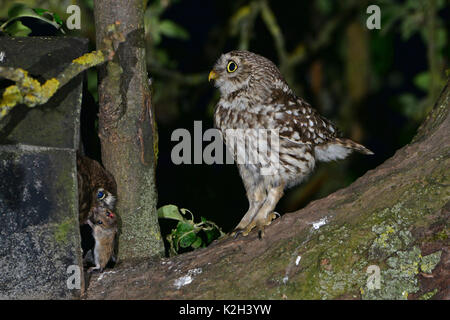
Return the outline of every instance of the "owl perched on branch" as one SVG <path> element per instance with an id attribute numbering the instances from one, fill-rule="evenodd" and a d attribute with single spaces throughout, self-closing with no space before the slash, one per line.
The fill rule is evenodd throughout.
<path id="1" fill-rule="evenodd" d="M 246 235 L 255 227 L 259 230 L 259 236 L 263 236 L 264 226 L 269 225 L 275 217 L 274 208 L 282 196 L 285 188 L 299 184 L 312 172 L 317 161 L 330 161 L 346 158 L 353 150 L 367 155 L 374 154 L 363 146 L 349 139 L 341 138 L 336 127 L 291 90 L 278 69 L 271 61 L 259 55 L 246 51 L 232 51 L 221 56 L 216 63 L 209 75 L 209 81 L 214 80 L 215 86 L 219 88 L 221 96 L 215 110 L 214 118 L 215 126 L 220 129 L 227 148 L 234 157 L 245 187 L 250 207 L 233 233 Z"/>

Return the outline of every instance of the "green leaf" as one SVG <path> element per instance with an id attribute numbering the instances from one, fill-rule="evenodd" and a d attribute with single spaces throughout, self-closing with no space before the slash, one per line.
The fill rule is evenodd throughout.
<path id="1" fill-rule="evenodd" d="M 63 29 L 61 27 L 57 22 L 53 21 L 49 18 L 45 17 L 47 11 L 42 11 L 43 9 L 37 10 L 40 12 L 39 14 L 34 10 L 21 3 L 16 3 L 18 4 L 13 5 L 8 12 L 8 20 L 4 24 L 0 26 L 0 30 L 6 30 L 12 22 L 21 18 L 26 17 L 34 18 L 45 22 L 52 25 L 57 29 L 64 33 Z"/>
<path id="2" fill-rule="evenodd" d="M 172 21 L 168 20 L 162 20 L 159 25 L 160 33 L 168 37 L 177 38 L 187 40 L 185 39 L 189 39 L 189 35 L 187 31 L 183 28 L 177 24 Z"/>
<path id="3" fill-rule="evenodd" d="M 203 240 L 201 239 L 202 238 L 197 236 L 195 240 L 191 245 L 192 248 L 196 249 L 202 246 L 203 242 Z"/>
<path id="4" fill-rule="evenodd" d="M 179 222 L 177 226 L 176 232 L 178 240 L 179 243 L 182 248 L 186 248 L 190 246 L 196 239 L 196 235 L 194 231 L 194 227 L 192 224 L 183 222 Z"/>
<path id="5" fill-rule="evenodd" d="M 215 228 L 214 228 L 210 230 L 204 230 L 206 237 L 206 244 L 209 244 L 220 236 L 220 232 Z"/>
<path id="6" fill-rule="evenodd" d="M 417 87 L 426 92 L 429 90 L 430 80 L 431 82 L 431 77 L 430 72 L 426 71 L 427 72 L 422 72 L 418 74 L 414 77 L 414 83 Z"/>
<path id="7" fill-rule="evenodd" d="M 194 230 L 194 226 L 192 223 L 180 221 L 177 225 L 176 229 L 176 233 L 178 236 L 182 236 L 184 234 Z"/>
<path id="8" fill-rule="evenodd" d="M 56 23 L 59 23 L 57 24 L 62 25 L 63 23 L 62 19 L 60 18 L 58 14 L 54 13 L 53 12 L 53 17 Z"/>
<path id="9" fill-rule="evenodd" d="M 178 207 L 174 205 L 166 205 L 162 207 L 161 207 L 157 210 L 158 218 L 172 219 L 174 220 L 183 221 L 185 220 L 179 212 Z"/>
<path id="10" fill-rule="evenodd" d="M 42 15 L 46 12 L 49 12 L 47 9 L 37 8 L 32 9 L 38 14 L 41 16 L 44 16 Z"/>
<path id="11" fill-rule="evenodd" d="M 29 35 L 32 31 L 32 30 L 24 25 L 23 25 L 21 21 L 18 20 L 10 24 L 5 28 L 4 29 L 5 32 L 12 36 L 19 37 L 25 37 Z"/>

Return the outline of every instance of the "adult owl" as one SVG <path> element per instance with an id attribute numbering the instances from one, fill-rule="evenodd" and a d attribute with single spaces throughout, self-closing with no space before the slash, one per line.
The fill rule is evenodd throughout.
<path id="1" fill-rule="evenodd" d="M 96 161 L 77 153 L 77 175 L 79 199 L 79 219 L 80 225 L 86 224 L 89 217 L 92 213 L 93 209 L 97 207 L 103 207 L 110 210 L 114 210 L 117 197 L 117 187 L 113 176 Z"/>
<path id="2" fill-rule="evenodd" d="M 275 217 L 274 208 L 282 196 L 285 188 L 299 184 L 312 172 L 317 161 L 330 161 L 346 158 L 353 150 L 365 154 L 373 154 L 369 149 L 349 139 L 341 138 L 335 126 L 291 90 L 274 63 L 264 57 L 248 51 L 232 51 L 220 56 L 209 75 L 209 81 L 214 80 L 216 86 L 220 91 L 220 99 L 215 109 L 214 118 L 215 125 L 222 133 L 224 142 L 234 158 L 245 187 L 249 204 L 249 209 L 235 229 L 233 233 L 246 235 L 255 227 L 259 230 L 259 237 L 263 236 L 264 226 L 269 225 Z M 248 161 L 257 157 L 258 161 Z"/>

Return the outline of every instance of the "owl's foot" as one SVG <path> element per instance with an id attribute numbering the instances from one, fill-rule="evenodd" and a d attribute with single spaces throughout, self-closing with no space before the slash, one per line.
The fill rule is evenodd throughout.
<path id="1" fill-rule="evenodd" d="M 258 233 L 260 240 L 264 235 L 264 227 L 270 225 L 272 221 L 276 219 L 278 217 L 280 217 L 280 214 L 276 212 L 271 212 L 260 224 L 256 219 L 252 220 L 244 229 L 236 228 L 231 234 L 232 237 L 233 235 L 235 239 L 236 238 L 240 235 L 246 236 L 256 227 L 257 227 Z"/>
<path id="2" fill-rule="evenodd" d="M 271 212 L 271 213 L 267 215 L 266 219 L 262 220 L 262 222 L 256 221 L 256 224 L 258 232 L 258 236 L 261 240 L 264 236 L 264 228 L 272 223 L 272 221 L 281 216 L 280 215 L 280 214 L 276 212 Z"/>
<path id="3" fill-rule="evenodd" d="M 246 236 L 250 233 L 250 232 L 256 225 L 252 220 L 245 228 L 237 228 L 230 234 L 236 239 L 239 235 Z"/>

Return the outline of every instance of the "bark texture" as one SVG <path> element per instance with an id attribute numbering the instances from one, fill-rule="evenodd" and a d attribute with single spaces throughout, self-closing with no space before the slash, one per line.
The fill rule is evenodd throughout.
<path id="1" fill-rule="evenodd" d="M 115 176 L 118 188 L 118 198 L 117 212 L 120 217 L 119 259 L 140 258 L 163 254 L 164 250 L 156 214 L 157 194 L 155 184 L 155 174 L 157 137 L 146 68 L 144 43 L 143 4 L 142 0 L 119 1 L 99 0 L 95 2 L 94 12 L 95 16 L 97 51 L 111 47 L 111 40 L 108 36 L 112 31 L 122 33 L 125 40 L 116 45 L 114 59 L 99 70 L 99 102 L 100 106 L 99 123 L 99 135 L 101 140 L 103 165 Z"/>
<path id="2" fill-rule="evenodd" d="M 348 187 L 311 203 L 304 209 L 284 215 L 267 228 L 264 240 L 259 240 L 255 231 L 245 238 L 221 240 L 206 248 L 167 259 L 151 259 L 123 262 L 113 270 L 91 279 L 86 295 L 87 299 L 431 299 L 450 299 L 450 249 L 449 245 L 450 189 L 450 123 L 449 110 L 450 90 L 448 82 L 437 103 L 411 143 L 396 152 L 394 156 L 375 169 L 368 172 Z M 380 271 L 379 286 L 373 277 L 377 269 Z"/>

